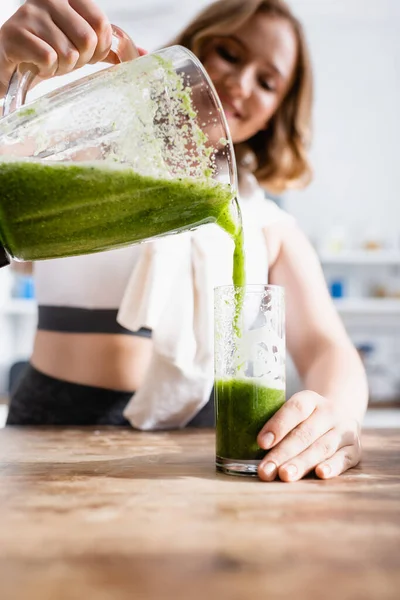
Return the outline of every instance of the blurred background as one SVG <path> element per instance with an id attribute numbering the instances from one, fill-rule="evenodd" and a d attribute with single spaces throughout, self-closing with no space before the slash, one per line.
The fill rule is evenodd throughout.
<path id="1" fill-rule="evenodd" d="M 366 423 L 376 426 L 400 425 L 400 219 L 400 175 L 399 160 L 400 120 L 397 113 L 400 101 L 400 0 L 288 0 L 304 24 L 311 48 L 316 81 L 313 157 L 315 180 L 306 191 L 287 194 L 275 200 L 296 218 L 317 249 L 329 288 L 338 310 L 366 365 L 371 391 L 370 410 Z M 31 351 L 36 315 L 34 284 L 29 276 L 13 273 L 8 268 L 0 270 L 0 424 L 5 417 L 7 396 L 18 375 L 20 363 L 26 361 Z M 142 3 L 129 0 L 98 0 L 98 4 L 107 12 L 111 21 L 125 29 L 139 45 L 149 50 L 164 46 L 208 0 L 147 0 Z M 18 0 L 0 0 L 0 25 L 20 6 Z M 293 392 L 299 384 L 293 367 L 288 365 L 288 393 Z M 60 85 L 59 81 L 45 83 L 36 91 L 40 94 Z"/>

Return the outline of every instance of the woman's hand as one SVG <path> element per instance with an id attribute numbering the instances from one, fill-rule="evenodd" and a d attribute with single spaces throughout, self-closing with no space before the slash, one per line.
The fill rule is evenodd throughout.
<path id="1" fill-rule="evenodd" d="M 312 391 L 303 391 L 296 394 L 282 406 L 280 410 L 270 419 L 258 435 L 258 443 L 260 447 L 269 451 L 260 464 L 258 470 L 259 478 L 265 481 L 273 481 L 278 474 L 281 480 L 288 482 L 297 481 L 314 469 L 317 476 L 322 479 L 332 478 L 357 465 L 361 457 L 361 447 L 359 434 L 360 426 L 354 418 L 347 419 L 341 405 L 340 410 L 334 403 Z"/>
<path id="2" fill-rule="evenodd" d="M 16 67 L 21 64 L 35 65 L 40 79 L 68 73 L 88 63 L 94 63 L 107 59 L 112 41 L 112 33 L 110 24 L 106 16 L 92 0 L 27 0 L 3 26 L 0 30 L 0 97 L 4 96 L 10 79 Z"/>

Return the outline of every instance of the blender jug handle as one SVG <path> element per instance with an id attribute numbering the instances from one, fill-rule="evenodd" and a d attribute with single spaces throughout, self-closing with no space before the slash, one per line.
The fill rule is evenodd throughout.
<path id="1" fill-rule="evenodd" d="M 3 110 L 3 118 L 22 106 L 25 102 L 27 94 L 37 74 L 37 69 L 32 65 L 30 69 L 22 73 L 17 68 L 12 75 L 4 101 Z M 113 37 L 110 53 L 105 62 L 112 62 L 116 64 L 129 61 L 139 57 L 140 53 L 131 39 L 124 31 L 115 25 L 111 25 L 112 29 Z"/>

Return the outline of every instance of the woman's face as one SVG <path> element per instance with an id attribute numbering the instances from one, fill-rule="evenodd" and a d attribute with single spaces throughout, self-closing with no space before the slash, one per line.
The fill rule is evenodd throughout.
<path id="1" fill-rule="evenodd" d="M 297 58 L 297 40 L 291 24 L 283 19 L 258 13 L 232 35 L 214 38 L 206 45 L 203 57 L 203 64 L 215 86 L 223 106 L 234 144 L 242 142 L 252 137 L 259 131 L 265 129 L 282 101 L 292 82 Z"/>

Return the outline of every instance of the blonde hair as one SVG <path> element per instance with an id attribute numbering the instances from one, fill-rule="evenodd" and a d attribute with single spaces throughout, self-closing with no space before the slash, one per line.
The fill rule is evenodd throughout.
<path id="1" fill-rule="evenodd" d="M 259 183 L 273 192 L 280 192 L 286 189 L 304 187 L 310 182 L 312 174 L 308 156 L 308 150 L 311 139 L 311 120 L 313 81 L 311 64 L 307 44 L 302 26 L 284 0 L 219 0 L 206 8 L 174 39 L 172 43 L 181 45 L 191 50 L 201 59 L 205 43 L 215 36 L 225 36 L 231 34 L 237 30 L 254 15 L 261 12 L 272 17 L 285 19 L 292 25 L 298 44 L 297 60 L 292 83 L 280 105 L 271 119 L 266 129 L 259 132 L 245 142 L 235 146 L 238 162 L 239 172 L 252 164 L 251 169 Z"/>

